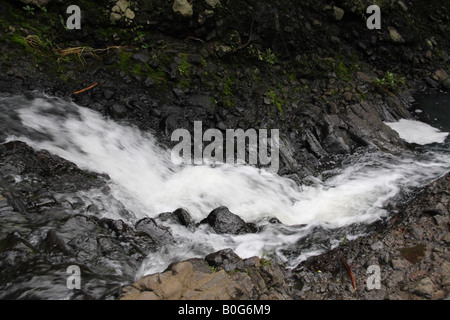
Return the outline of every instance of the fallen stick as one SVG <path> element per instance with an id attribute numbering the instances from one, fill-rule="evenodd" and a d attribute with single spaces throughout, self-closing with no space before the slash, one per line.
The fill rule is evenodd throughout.
<path id="1" fill-rule="evenodd" d="M 341 259 L 347 270 L 351 279 L 352 285 L 355 292 L 357 289 L 355 279 L 352 271 L 346 260 L 342 255 L 341 258 Z"/>
<path id="2" fill-rule="evenodd" d="M 75 95 L 81 93 L 90 89 L 94 87 L 98 84 L 96 81 L 95 83 L 88 87 L 80 90 L 73 93 Z"/>

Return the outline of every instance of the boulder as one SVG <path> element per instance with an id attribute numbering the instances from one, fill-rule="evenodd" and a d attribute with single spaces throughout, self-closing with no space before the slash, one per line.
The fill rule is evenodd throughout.
<path id="1" fill-rule="evenodd" d="M 169 243 L 173 243 L 174 239 L 168 228 L 163 227 L 158 225 L 153 218 L 144 218 L 136 222 L 135 226 L 135 230 L 148 234 L 157 245 L 163 245 Z"/>
<path id="2" fill-rule="evenodd" d="M 181 208 L 180 208 L 172 212 L 165 212 L 158 215 L 157 219 L 161 221 L 170 221 L 184 226 L 190 229 L 191 229 L 195 227 L 195 223 L 188 211 L 185 210 Z"/>
<path id="3" fill-rule="evenodd" d="M 204 219 L 199 223 L 202 224 L 208 223 L 214 230 L 216 232 L 220 234 L 232 234 L 237 235 L 254 232 L 253 228 L 249 225 L 241 218 L 237 215 L 229 211 L 227 207 L 222 206 L 215 209 Z"/>

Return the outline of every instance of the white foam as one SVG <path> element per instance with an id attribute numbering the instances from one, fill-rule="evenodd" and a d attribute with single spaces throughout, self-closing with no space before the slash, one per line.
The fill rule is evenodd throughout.
<path id="1" fill-rule="evenodd" d="M 401 119 L 396 122 L 385 122 L 386 126 L 387 125 L 397 132 L 401 138 L 410 143 L 414 143 L 418 144 L 423 145 L 434 143 L 443 143 L 449 133 L 447 132 L 442 132 L 438 129 L 431 126 L 425 123 L 419 121 L 407 119 Z"/>
<path id="2" fill-rule="evenodd" d="M 120 210 L 109 208 L 104 194 L 82 194 L 83 198 L 91 196 L 94 202 L 105 207 L 102 214 L 131 223 L 145 216 L 155 217 L 162 212 L 173 211 L 181 207 L 189 211 L 195 221 L 200 221 L 218 206 L 225 206 L 248 222 L 274 216 L 287 225 L 307 224 L 306 229 L 296 229 L 286 232 L 276 227 L 270 227 L 259 233 L 240 236 L 218 235 L 201 228 L 193 232 L 181 227 L 171 225 L 172 232 L 179 243 L 169 249 L 170 254 L 153 254 L 144 263 L 138 275 L 160 271 L 172 261 L 190 256 L 201 256 L 229 246 L 244 258 L 264 252 L 281 250 L 285 245 L 293 245 L 310 230 L 307 226 L 322 225 L 328 228 L 335 228 L 357 223 L 370 223 L 386 215 L 384 205 L 404 188 L 421 185 L 448 171 L 450 167 L 450 156 L 432 155 L 422 160 L 403 157 L 386 156 L 382 151 L 358 156 L 348 166 L 336 172 L 326 180 L 316 177 L 313 184 L 297 186 L 293 181 L 280 176 L 263 174 L 256 168 L 248 166 L 221 165 L 214 168 L 207 166 L 175 166 L 170 159 L 170 152 L 158 146 L 154 137 L 131 126 L 120 124 L 105 118 L 96 112 L 62 100 L 35 99 L 23 103 L 23 107 L 18 110 L 23 126 L 46 134 L 49 139 L 38 139 L 31 135 L 10 138 L 23 140 L 37 149 L 46 149 L 76 164 L 83 169 L 109 174 L 111 193 L 115 201 L 109 201 L 113 207 L 117 199 L 132 213 L 132 217 L 120 217 Z M 409 120 L 400 122 L 400 131 L 413 128 L 415 140 L 425 135 L 422 130 L 431 130 L 426 126 Z M 302 252 L 303 258 L 316 251 L 316 248 Z M 297 257 L 293 260 L 298 262 L 301 257 Z"/>

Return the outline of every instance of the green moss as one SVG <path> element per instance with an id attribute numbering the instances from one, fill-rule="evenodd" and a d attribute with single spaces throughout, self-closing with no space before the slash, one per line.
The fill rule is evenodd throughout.
<path id="1" fill-rule="evenodd" d="M 127 72 L 131 71 L 130 70 L 130 62 L 132 54 L 132 52 L 125 51 L 121 51 L 119 54 L 120 61 L 119 62 L 119 66 L 120 70 Z"/>
<path id="2" fill-rule="evenodd" d="M 275 105 L 281 114 L 283 113 L 283 108 L 284 100 L 281 98 L 279 96 L 275 91 L 274 89 L 269 89 L 266 95 L 269 99 L 272 105 Z"/>
<path id="3" fill-rule="evenodd" d="M 192 66 L 188 61 L 187 54 L 183 53 L 180 54 L 181 62 L 178 66 L 178 70 L 181 76 L 187 78 L 189 78 L 191 73 Z"/>

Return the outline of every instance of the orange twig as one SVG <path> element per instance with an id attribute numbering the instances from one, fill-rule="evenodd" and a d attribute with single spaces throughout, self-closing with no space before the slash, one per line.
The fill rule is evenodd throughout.
<path id="1" fill-rule="evenodd" d="M 81 90 L 77 91 L 73 93 L 75 95 L 81 93 L 90 89 L 94 87 L 99 83 L 95 82 L 94 84 L 88 87 Z"/>
<path id="2" fill-rule="evenodd" d="M 341 258 L 341 259 L 347 270 L 351 279 L 352 285 L 355 292 L 357 289 L 355 279 L 351 269 L 346 260 L 342 255 Z"/>

